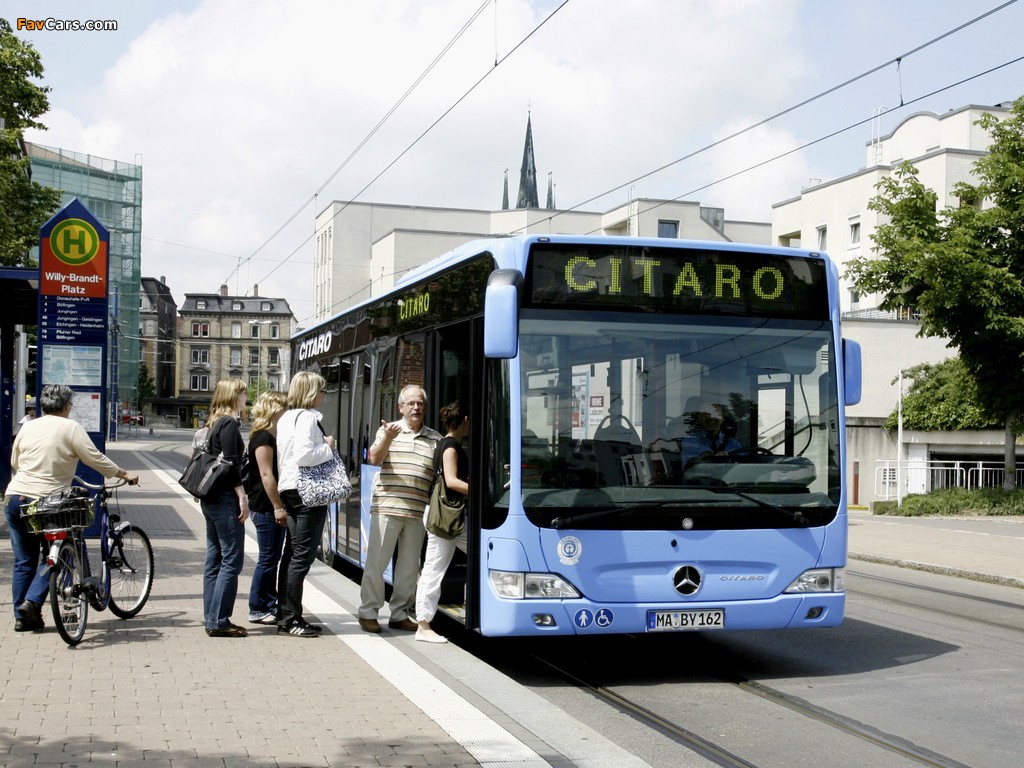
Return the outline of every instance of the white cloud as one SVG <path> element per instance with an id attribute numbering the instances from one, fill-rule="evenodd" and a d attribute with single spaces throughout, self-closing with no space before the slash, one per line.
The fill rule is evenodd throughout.
<path id="1" fill-rule="evenodd" d="M 727 218 L 737 220 L 770 220 L 770 212 L 765 211 L 765 204 L 780 201 L 796 195 L 816 174 L 819 179 L 824 172 L 810 168 L 806 155 L 794 151 L 805 141 L 786 130 L 775 130 L 767 126 L 760 126 L 725 142 L 711 150 L 696 165 L 698 179 L 709 179 L 713 186 L 694 194 L 691 199 L 701 199 L 705 204 L 726 208 Z M 715 141 L 725 139 L 755 123 L 755 118 L 724 125 L 716 134 Z"/>
<path id="2" fill-rule="evenodd" d="M 874 90 L 864 100 L 785 118 L 709 152 L 696 152 L 710 143 L 876 63 L 883 57 L 852 40 L 818 40 L 820 6 L 799 0 L 707 2 L 699 0 L 571 1 L 496 69 L 494 59 L 504 57 L 558 4 L 552 0 L 504 0 L 490 5 L 351 163 L 320 194 L 316 208 L 357 194 L 477 81 L 485 81 L 359 198 L 405 204 L 498 208 L 505 168 L 515 197 L 528 104 L 531 109 L 541 184 L 552 171 L 559 207 L 573 206 L 693 152 L 695 156 L 636 183 L 636 196 L 692 199 L 725 208 L 729 219 L 769 220 L 771 203 L 795 195 L 810 177 L 837 175 L 829 169 L 813 169 L 803 153 L 693 194 L 687 193 L 819 134 L 822 122 L 842 125 L 879 102 Z M 261 281 L 261 294 L 287 297 L 300 320 L 311 315 L 312 204 L 235 276 L 235 265 L 262 245 L 327 179 L 475 11 L 482 0 L 399 1 L 316 0 L 291 5 L 268 0 L 179 0 L 193 7 L 135 23 L 140 30 L 105 73 L 91 73 L 87 88 L 51 94 L 50 131 L 35 137 L 42 143 L 143 164 L 143 272 L 166 276 L 176 296 Z M 61 82 L 89 64 L 80 56 L 64 60 L 57 48 L 47 72 Z M 828 11 L 834 25 L 861 6 L 844 0 Z M 949 2 L 923 23 L 953 27 Z M 619 190 L 585 207 L 605 208 L 625 201 L 626 190 Z M 907 35 L 896 21 L 875 36 Z M 860 156 L 859 136 L 843 138 Z M 112 6 L 137 14 L 134 2 Z M 289 263 L 263 278 L 292 253 Z"/>

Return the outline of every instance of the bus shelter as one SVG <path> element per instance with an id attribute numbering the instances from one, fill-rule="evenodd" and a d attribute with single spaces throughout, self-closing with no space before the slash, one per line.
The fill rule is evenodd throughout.
<path id="1" fill-rule="evenodd" d="M 11 477 L 10 461 L 13 443 L 14 425 L 22 416 L 20 409 L 24 403 L 17 403 L 18 411 L 15 406 L 17 388 L 15 378 L 15 325 L 34 325 L 38 322 L 39 288 L 40 271 L 38 267 L 0 267 L 0 490 L 6 489 Z"/>

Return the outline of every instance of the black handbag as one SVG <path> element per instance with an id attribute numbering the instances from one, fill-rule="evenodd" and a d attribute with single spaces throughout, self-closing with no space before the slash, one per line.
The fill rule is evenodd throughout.
<path id="1" fill-rule="evenodd" d="M 231 469 L 232 465 L 221 452 L 215 455 L 210 452 L 210 435 L 206 434 L 206 440 L 194 452 L 179 480 L 179 484 L 195 497 L 202 498 L 207 495 L 218 479 Z"/>

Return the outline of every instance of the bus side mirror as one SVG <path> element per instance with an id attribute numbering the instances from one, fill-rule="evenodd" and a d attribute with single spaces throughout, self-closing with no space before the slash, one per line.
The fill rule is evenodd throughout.
<path id="1" fill-rule="evenodd" d="M 862 371 L 861 348 L 858 342 L 847 339 L 842 339 L 842 344 L 844 363 L 843 369 L 844 375 L 845 406 L 855 405 L 860 402 L 862 389 Z"/>
<path id="2" fill-rule="evenodd" d="M 491 273 L 486 287 L 484 309 L 484 353 L 486 357 L 504 359 L 514 358 L 518 353 L 518 321 L 519 291 L 524 276 L 516 269 L 498 269 Z"/>

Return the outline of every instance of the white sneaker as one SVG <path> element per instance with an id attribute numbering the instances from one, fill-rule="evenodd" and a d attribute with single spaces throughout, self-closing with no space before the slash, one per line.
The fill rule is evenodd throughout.
<path id="1" fill-rule="evenodd" d="M 261 624 L 272 624 L 276 623 L 276 614 L 272 612 L 250 612 L 248 620 L 250 623 Z"/>
<path id="2" fill-rule="evenodd" d="M 448 642 L 447 638 L 438 634 L 431 629 L 425 629 L 421 627 L 417 629 L 415 636 L 415 640 L 425 642 L 439 644 L 446 643 Z"/>

